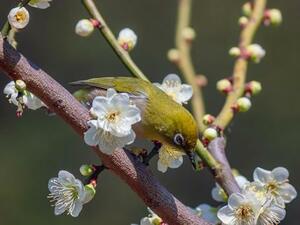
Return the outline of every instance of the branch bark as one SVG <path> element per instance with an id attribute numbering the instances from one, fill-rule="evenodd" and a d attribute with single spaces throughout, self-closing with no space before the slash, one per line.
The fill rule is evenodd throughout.
<path id="1" fill-rule="evenodd" d="M 224 190 L 227 194 L 229 197 L 232 193 L 236 193 L 240 192 L 240 188 L 237 183 L 233 175 L 231 167 L 227 159 L 225 152 L 225 147 L 226 143 L 225 138 L 221 137 L 215 139 L 209 144 L 208 149 L 214 157 L 220 164 L 221 166 L 215 172 L 215 179 Z"/>
<path id="2" fill-rule="evenodd" d="M 77 132 L 81 137 L 87 129 L 87 122 L 90 118 L 88 110 L 84 107 L 65 89 L 45 72 L 27 59 L 8 44 L 0 34 L 0 69 L 13 80 L 22 79 L 27 85 L 28 90 L 38 97 L 52 110 Z M 195 215 L 182 203 L 163 187 L 151 173 L 146 168 L 143 164 L 138 161 L 128 152 L 121 149 L 117 150 L 113 155 L 109 156 L 102 153 L 96 147 L 93 151 L 97 154 L 104 164 L 108 168 L 130 186 L 133 191 L 135 191 L 144 202 L 167 223 L 171 225 L 210 225 L 207 222 Z"/>

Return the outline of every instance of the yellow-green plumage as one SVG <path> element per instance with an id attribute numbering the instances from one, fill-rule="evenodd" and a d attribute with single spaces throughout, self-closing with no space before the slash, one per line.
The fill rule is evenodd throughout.
<path id="1" fill-rule="evenodd" d="M 197 126 L 193 117 L 184 107 L 177 103 L 170 97 L 161 90 L 149 82 L 144 81 L 140 79 L 127 77 L 105 77 L 101 78 L 96 78 L 72 83 L 72 84 L 84 86 L 84 87 L 73 94 L 79 101 L 84 102 L 90 101 L 96 95 L 101 95 L 101 89 L 102 91 L 102 95 L 106 94 L 103 91 L 109 88 L 113 88 L 118 92 L 123 92 L 128 93 L 132 100 L 142 111 L 142 117 L 141 126 L 139 126 L 137 133 L 143 133 L 143 137 L 144 137 L 150 140 L 157 140 L 168 146 L 173 148 L 174 150 L 187 151 L 191 151 L 195 147 L 198 136 Z M 184 138 L 185 142 L 183 146 L 179 146 L 174 143 L 173 139 L 176 134 L 181 134 Z"/>

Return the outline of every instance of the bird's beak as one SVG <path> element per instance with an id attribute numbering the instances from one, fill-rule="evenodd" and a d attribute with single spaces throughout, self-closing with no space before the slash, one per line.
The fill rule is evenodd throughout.
<path id="1" fill-rule="evenodd" d="M 190 150 L 186 151 L 186 153 L 194 169 L 195 170 L 197 171 L 201 170 L 202 166 L 201 168 L 201 159 L 198 159 L 200 158 L 196 155 L 194 150 Z"/>

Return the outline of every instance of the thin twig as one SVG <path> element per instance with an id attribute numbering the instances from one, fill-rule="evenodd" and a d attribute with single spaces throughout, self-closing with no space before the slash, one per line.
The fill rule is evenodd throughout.
<path id="1" fill-rule="evenodd" d="M 4 41 L 0 34 L 0 69 L 12 79 L 16 80 L 21 79 L 26 83 L 28 90 L 41 99 L 46 105 L 69 125 L 81 136 L 88 128 L 87 121 L 91 119 L 88 110 L 83 106 L 65 89 L 40 68 L 35 65 L 18 52 L 5 41 Z M 93 148 L 95 153 L 97 154 L 105 166 L 129 185 L 132 190 L 156 213 L 168 224 L 177 225 L 209 225 L 209 224 L 191 212 L 191 210 L 174 197 L 171 193 L 167 191 L 147 169 L 145 165 L 140 162 L 130 153 L 121 149 L 115 151 L 113 155 L 108 155 L 104 154 L 97 148 Z"/>
<path id="2" fill-rule="evenodd" d="M 127 52 L 120 46 L 114 35 L 107 24 L 97 8 L 93 0 L 82 0 L 82 3 L 85 7 L 93 19 L 95 19 L 101 24 L 97 27 L 117 55 L 132 75 L 144 80 L 148 81 L 147 77 L 145 75 L 138 67 Z"/>
<path id="3" fill-rule="evenodd" d="M 178 5 L 178 15 L 176 37 L 176 47 L 179 52 L 179 60 L 176 64 L 188 83 L 192 86 L 193 90 L 192 107 L 194 116 L 196 120 L 200 130 L 203 131 L 205 127 L 202 121 L 205 112 L 205 108 L 201 88 L 197 84 L 195 80 L 196 73 L 194 66 L 192 62 L 191 51 L 191 42 L 186 40 L 183 35 L 183 30 L 190 26 L 191 10 L 192 4 L 192 0 L 178 0 L 179 4 Z"/>
<path id="4" fill-rule="evenodd" d="M 236 61 L 234 66 L 233 77 L 233 91 L 228 94 L 226 101 L 219 115 L 218 115 L 214 124 L 218 126 L 224 130 L 234 117 L 234 112 L 231 107 L 236 103 L 237 99 L 243 95 L 246 78 L 246 74 L 248 66 L 248 60 L 243 57 L 239 57 Z M 247 46 L 251 44 L 254 36 L 263 18 L 267 0 L 254 0 L 254 6 L 253 11 L 248 23 L 243 29 L 240 36 L 240 41 L 239 46 L 241 50 L 245 49 Z"/>

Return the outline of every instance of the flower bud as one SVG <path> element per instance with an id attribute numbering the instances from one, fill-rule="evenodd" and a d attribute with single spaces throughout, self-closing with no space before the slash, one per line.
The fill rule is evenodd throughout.
<path id="1" fill-rule="evenodd" d="M 276 9 L 270 9 L 265 12 L 265 24 L 267 25 L 272 24 L 270 25 L 276 26 L 280 25 L 282 22 L 282 15 L 280 10 Z"/>
<path id="2" fill-rule="evenodd" d="M 80 172 L 82 176 L 91 176 L 93 174 L 94 170 L 92 166 L 90 165 L 85 164 L 80 167 Z"/>
<path id="3" fill-rule="evenodd" d="M 87 203 L 91 201 L 94 197 L 96 193 L 95 186 L 94 188 L 93 184 L 88 184 L 84 186 L 85 190 L 85 203 Z"/>
<path id="4" fill-rule="evenodd" d="M 194 29 L 190 27 L 187 27 L 182 30 L 182 34 L 183 38 L 187 41 L 191 41 L 195 39 L 196 35 L 196 33 Z"/>
<path id="5" fill-rule="evenodd" d="M 8 15 L 8 21 L 11 26 L 17 29 L 22 29 L 28 25 L 30 17 L 29 13 L 26 8 L 22 7 L 17 7 L 12 9 L 11 10 Z"/>
<path id="6" fill-rule="evenodd" d="M 242 7 L 242 11 L 243 15 L 248 16 L 249 17 L 252 13 L 252 6 L 250 2 L 245 3 Z"/>
<path id="7" fill-rule="evenodd" d="M 245 97 L 242 97 L 238 99 L 237 102 L 237 108 L 239 112 L 246 112 L 250 109 L 252 104 L 251 103 L 250 99 Z"/>
<path id="8" fill-rule="evenodd" d="M 218 135 L 218 133 L 216 129 L 212 128 L 206 128 L 208 129 L 204 130 L 203 135 L 204 138 L 210 141 L 211 141 L 217 137 Z"/>
<path id="9" fill-rule="evenodd" d="M 246 49 L 247 53 L 252 61 L 256 63 L 259 63 L 264 56 L 265 56 L 266 52 L 260 45 L 256 44 L 253 44 L 249 45 Z"/>
<path id="10" fill-rule="evenodd" d="M 195 77 L 195 81 L 197 85 L 197 86 L 201 87 L 205 87 L 207 85 L 208 81 L 205 75 L 196 75 Z"/>
<path id="11" fill-rule="evenodd" d="M 78 21 L 77 25 L 76 23 L 75 32 L 76 34 L 82 37 L 87 37 L 87 36 L 91 35 L 94 30 L 94 26 L 92 22 L 90 20 L 86 19 L 81 19 L 83 20 Z"/>
<path id="12" fill-rule="evenodd" d="M 221 92 L 226 93 L 230 92 L 232 90 L 232 86 L 231 82 L 227 79 L 221 79 L 223 80 L 219 80 L 216 85 L 217 90 Z"/>
<path id="13" fill-rule="evenodd" d="M 180 59 L 180 54 L 178 50 L 174 48 L 172 49 L 170 49 L 167 54 L 168 59 L 172 62 L 175 63 L 177 63 Z"/>
<path id="14" fill-rule="evenodd" d="M 244 27 L 248 24 L 249 20 L 247 17 L 243 16 L 241 17 L 240 17 L 238 22 L 241 27 Z"/>
<path id="15" fill-rule="evenodd" d="M 252 81 L 247 84 L 246 85 L 245 91 L 248 92 L 249 92 L 253 95 L 256 95 L 260 93 L 262 89 L 261 83 L 257 81 Z"/>
<path id="16" fill-rule="evenodd" d="M 241 54 L 241 50 L 237 47 L 232 47 L 229 51 L 229 55 L 235 57 L 239 57 Z"/>
<path id="17" fill-rule="evenodd" d="M 215 120 L 215 117 L 209 114 L 205 114 L 207 115 L 204 115 L 203 120 L 203 124 L 207 126 L 207 125 L 211 125 Z"/>
<path id="18" fill-rule="evenodd" d="M 24 81 L 22 80 L 16 80 L 15 82 L 15 86 L 18 91 L 21 92 L 25 91 L 26 89 L 26 85 Z"/>
<path id="19" fill-rule="evenodd" d="M 125 50 L 127 51 L 131 51 L 135 46 L 137 42 L 137 36 L 134 32 L 134 31 L 128 28 L 125 28 L 120 31 L 118 38 L 118 42 L 121 47 Z"/>

